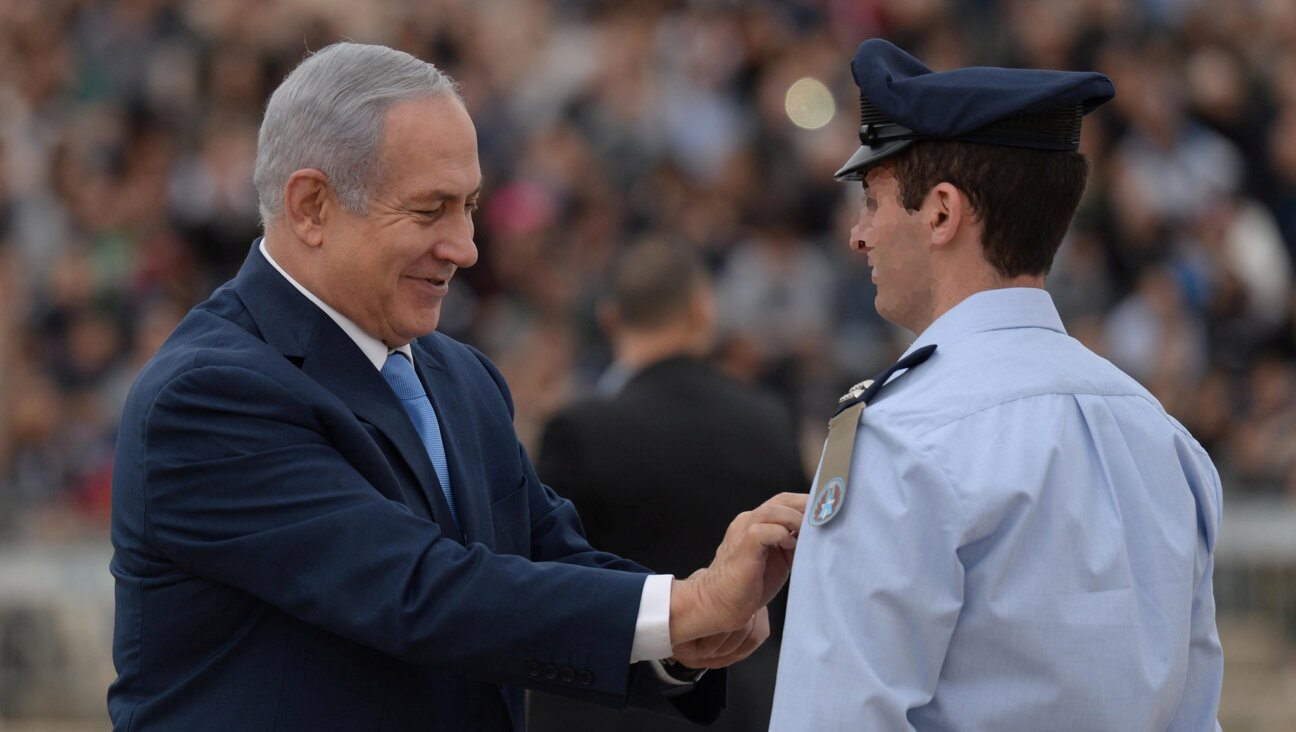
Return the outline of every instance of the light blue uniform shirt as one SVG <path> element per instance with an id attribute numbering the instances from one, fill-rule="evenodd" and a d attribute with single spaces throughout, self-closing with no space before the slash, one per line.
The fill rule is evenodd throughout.
<path id="1" fill-rule="evenodd" d="M 863 411 L 841 512 L 821 528 L 803 524 L 795 557 L 771 726 L 774 732 L 853 730 L 1080 730 L 1215 730 L 1223 661 L 1215 623 L 1211 576 L 1222 501 L 1218 474 L 1201 446 L 1136 382 L 1068 336 L 1047 292 L 1031 287 L 978 292 L 941 316 L 911 346 L 939 345 L 928 361 L 896 376 Z"/>

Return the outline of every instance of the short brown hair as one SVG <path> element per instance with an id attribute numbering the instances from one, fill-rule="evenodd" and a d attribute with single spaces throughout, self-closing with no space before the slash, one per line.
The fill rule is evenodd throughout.
<path id="1" fill-rule="evenodd" d="M 986 258 L 1003 276 L 1046 275 L 1082 197 L 1089 169 L 1087 159 L 1079 152 L 1041 150 L 957 141 L 920 141 L 891 159 L 900 190 L 901 204 L 909 211 L 917 210 L 928 193 L 940 182 L 948 182 L 964 193 L 984 227 L 983 245 Z"/>
<path id="2" fill-rule="evenodd" d="M 632 246 L 619 257 L 611 273 L 609 299 L 617 307 L 621 323 L 628 327 L 638 329 L 652 329 L 683 317 L 694 294 L 710 283 L 709 274 L 699 256 L 683 246 L 653 238 L 649 238 Z"/>

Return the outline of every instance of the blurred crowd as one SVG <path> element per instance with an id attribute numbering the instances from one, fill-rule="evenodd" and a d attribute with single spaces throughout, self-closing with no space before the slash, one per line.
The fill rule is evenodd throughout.
<path id="1" fill-rule="evenodd" d="M 1087 120 L 1082 146 L 1094 164 L 1090 188 L 1048 282 L 1070 332 L 1144 382 L 1215 456 L 1228 494 L 1296 495 L 1296 304 L 1291 283 L 1296 244 L 1296 4 L 1287 0 L 415 0 L 0 0 L 0 536 L 50 540 L 106 530 L 112 454 L 120 407 L 133 376 L 188 309 L 238 269 L 260 228 L 251 176 L 259 114 L 269 93 L 306 52 L 340 39 L 389 44 L 434 62 L 457 79 L 477 127 L 487 192 L 477 222 L 480 263 L 456 277 L 440 329 L 481 348 L 502 368 L 515 394 L 519 435 L 530 446 L 553 410 L 589 390 L 609 359 L 593 308 L 611 257 L 631 242 L 650 237 L 682 241 L 702 253 L 716 275 L 723 335 L 715 357 L 729 373 L 777 391 L 801 419 L 808 456 L 815 457 L 836 395 L 893 360 L 912 336 L 877 319 L 865 260 L 845 247 L 861 191 L 831 177 L 856 146 L 857 108 L 848 62 L 864 37 L 887 37 L 938 69 L 981 64 L 1103 71 L 1116 82 L 1117 99 Z M 806 76 L 831 89 L 837 113 L 818 130 L 793 125 L 786 107 L 787 90 Z"/>

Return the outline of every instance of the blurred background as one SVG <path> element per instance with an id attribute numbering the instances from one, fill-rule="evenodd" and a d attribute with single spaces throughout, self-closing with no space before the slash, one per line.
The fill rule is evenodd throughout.
<path id="1" fill-rule="evenodd" d="M 1291 0 L 655 0 L 373 0 L 0 0 L 0 731 L 107 730 L 104 692 L 111 679 L 112 588 L 107 531 L 112 453 L 120 408 L 133 376 L 188 309 L 237 270 L 259 230 L 251 172 L 263 100 L 306 52 L 340 39 L 389 44 L 436 63 L 458 80 L 477 127 L 487 190 L 477 224 L 481 263 L 457 276 L 440 329 L 483 350 L 501 367 L 514 392 L 519 436 L 532 450 L 549 414 L 590 389 L 610 356 L 596 325 L 593 305 L 612 255 L 637 239 L 664 237 L 700 251 L 717 276 L 723 337 L 715 359 L 727 372 L 776 391 L 799 416 L 805 455 L 816 460 L 834 397 L 896 358 L 912 336 L 877 319 L 865 260 L 845 247 L 861 192 L 830 177 L 857 145 L 857 95 L 848 63 L 861 39 L 891 39 L 937 69 L 981 64 L 1102 71 L 1115 80 L 1117 99 L 1087 119 L 1082 146 L 1094 163 L 1090 188 L 1048 282 L 1070 332 L 1143 382 L 1210 451 L 1224 479 L 1226 509 L 1215 583 L 1227 668 L 1220 719 L 1227 730 L 1296 731 L 1296 301 L 1291 286 L 1296 237 L 1296 3 Z"/>

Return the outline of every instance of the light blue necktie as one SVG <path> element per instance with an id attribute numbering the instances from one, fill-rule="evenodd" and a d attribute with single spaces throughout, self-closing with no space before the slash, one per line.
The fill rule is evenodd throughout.
<path id="1" fill-rule="evenodd" d="M 389 353 L 381 373 L 398 397 L 413 423 L 432 462 L 454 521 L 458 526 L 458 521 L 449 481 L 447 460 L 437 417 L 428 397 L 410 361 L 400 352 Z"/>

